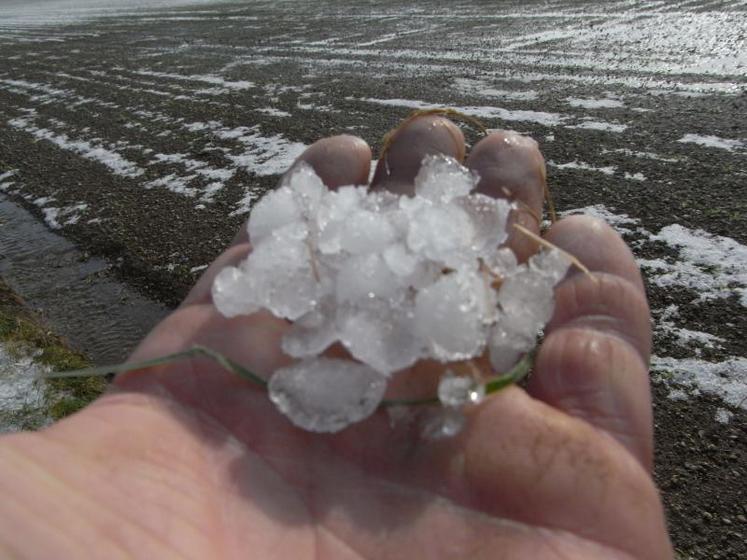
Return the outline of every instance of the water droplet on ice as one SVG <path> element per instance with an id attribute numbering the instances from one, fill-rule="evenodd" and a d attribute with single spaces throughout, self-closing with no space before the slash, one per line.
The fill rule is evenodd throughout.
<path id="1" fill-rule="evenodd" d="M 354 423 L 361 421 L 373 413 L 383 398 L 386 387 L 386 379 L 367 366 L 350 361 L 320 357 L 301 361 L 291 366 L 277 370 L 270 379 L 268 388 L 270 398 L 280 411 L 290 419 L 293 424 L 308 431 L 319 432 L 337 432 Z"/>
<path id="2" fill-rule="evenodd" d="M 450 407 L 444 407 L 434 412 L 432 417 L 425 424 L 423 430 L 423 437 L 426 439 L 435 440 L 453 437 L 459 434 L 466 424 L 466 419 L 463 413 L 458 409 Z"/>
<path id="3" fill-rule="evenodd" d="M 471 404 L 477 404 L 482 400 L 485 394 L 485 387 L 470 377 L 456 376 L 450 371 L 447 371 L 445 375 L 440 380 L 438 388 L 438 396 L 440 401 L 444 406 L 455 407 L 459 407 Z"/>

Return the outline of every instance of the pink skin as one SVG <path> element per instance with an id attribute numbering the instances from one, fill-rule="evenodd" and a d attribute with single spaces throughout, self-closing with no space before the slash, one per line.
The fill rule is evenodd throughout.
<path id="1" fill-rule="evenodd" d="M 298 430 L 274 410 L 266 395 L 203 359 L 118 377 L 114 389 L 81 412 L 40 432 L 5 436 L 0 444 L 0 556 L 4 558 L 204 558 L 351 559 L 373 558 L 664 559 L 673 557 L 659 496 L 651 478 L 652 426 L 647 364 L 650 347 L 649 314 L 639 272 L 628 249 L 611 227 L 590 218 L 574 217 L 553 225 L 546 238 L 577 255 L 593 272 L 594 278 L 572 272 L 557 289 L 557 308 L 527 390 L 511 387 L 470 410 L 467 429 L 455 439 L 424 442 L 411 423 L 391 428 L 384 412 L 335 435 L 315 435 Z M 264 376 L 287 361 L 277 345 L 287 325 L 265 313 L 226 321 L 211 304 L 209 283 L 221 266 L 239 261 L 251 249 L 243 233 L 234 244 L 214 262 L 180 307 L 149 334 L 132 356 L 132 360 L 148 359 L 184 349 L 197 342 L 216 349 Z M 466 161 L 482 175 L 480 190 L 493 196 L 513 196 L 535 212 L 540 210 L 545 165 L 535 144 L 500 132 L 481 140 Z M 430 116 L 416 119 L 399 131 L 390 149 L 388 169 L 381 164 L 372 187 L 407 191 L 423 155 L 439 151 L 463 160 L 465 149 L 461 131 L 445 118 Z M 366 181 L 372 154 L 361 139 L 341 135 L 315 143 L 304 155 L 330 187 Z M 432 365 L 423 364 L 410 376 L 433 378 Z M 530 210 L 515 218 L 537 230 Z M 533 246 L 514 237 L 512 243 L 527 255 Z"/>

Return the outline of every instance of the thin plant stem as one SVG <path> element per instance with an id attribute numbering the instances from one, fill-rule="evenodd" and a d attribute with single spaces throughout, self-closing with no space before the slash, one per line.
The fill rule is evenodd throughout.
<path id="1" fill-rule="evenodd" d="M 141 362 L 127 363 L 95 367 L 63 372 L 52 372 L 44 376 L 48 378 L 66 378 L 100 376 L 123 373 L 151 368 L 198 356 L 210 358 L 227 370 L 261 387 L 266 387 L 267 381 L 220 353 L 200 345 L 196 345 L 188 350 Z"/>
<path id="2" fill-rule="evenodd" d="M 95 367 L 63 372 L 54 372 L 45 374 L 44 378 L 66 378 L 99 376 L 148 369 L 198 356 L 210 358 L 225 369 L 261 388 L 266 388 L 267 384 L 266 380 L 218 352 L 199 345 L 187 350 L 147 361 Z M 523 379 L 530 372 L 533 362 L 534 352 L 530 352 L 509 372 L 488 381 L 485 386 L 486 395 L 496 392 Z M 414 399 L 388 399 L 381 402 L 380 407 L 407 406 L 415 406 L 436 404 L 440 401 L 437 396 Z"/>

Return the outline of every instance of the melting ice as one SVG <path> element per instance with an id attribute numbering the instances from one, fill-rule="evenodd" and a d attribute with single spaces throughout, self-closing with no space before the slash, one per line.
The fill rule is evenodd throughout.
<path id="1" fill-rule="evenodd" d="M 372 414 L 382 399 L 388 376 L 427 358 L 447 363 L 475 358 L 487 352 L 496 371 L 507 371 L 532 345 L 553 311 L 553 286 L 566 274 L 570 261 L 559 251 L 543 252 L 520 266 L 510 249 L 499 247 L 506 239 L 511 203 L 472 193 L 479 178 L 450 157 L 427 156 L 415 181 L 414 197 L 367 191 L 365 187 L 347 186 L 330 192 L 309 166 L 300 164 L 282 185 L 257 203 L 247 224 L 254 250 L 244 262 L 221 270 L 212 287 L 215 305 L 224 316 L 232 317 L 265 309 L 294 323 L 282 341 L 283 352 L 301 361 L 274 373 L 270 381 L 271 400 L 296 424 L 310 431 L 337 431 Z M 320 354 L 338 342 L 357 361 L 321 358 Z M 451 387 L 462 387 L 464 382 L 451 379 Z"/>

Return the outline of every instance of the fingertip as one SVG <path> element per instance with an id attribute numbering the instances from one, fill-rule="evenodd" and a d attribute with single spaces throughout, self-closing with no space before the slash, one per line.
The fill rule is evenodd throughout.
<path id="1" fill-rule="evenodd" d="M 644 286 L 639 268 L 631 251 L 623 239 L 609 224 L 597 218 L 584 215 L 573 215 L 565 218 L 554 224 L 545 236 L 546 240 L 573 255 L 591 271 L 598 271 L 616 275 L 627 280 L 637 287 L 641 292 L 645 292 Z M 580 272 L 573 269 L 574 274 Z"/>
<path id="2" fill-rule="evenodd" d="M 413 118 L 394 131 L 391 141 L 379 161 L 371 186 L 377 189 L 384 189 L 401 194 L 414 194 L 414 180 L 426 155 L 443 154 L 462 162 L 465 155 L 465 142 L 463 133 L 455 123 L 440 115 L 424 115 Z"/>
<path id="3" fill-rule="evenodd" d="M 306 149 L 297 159 L 285 175 L 291 171 L 298 165 L 303 162 L 311 166 L 322 181 L 328 188 L 333 189 L 348 185 L 358 185 L 367 184 L 369 174 L 372 155 L 369 145 L 362 139 L 356 136 L 344 134 L 321 139 Z"/>

